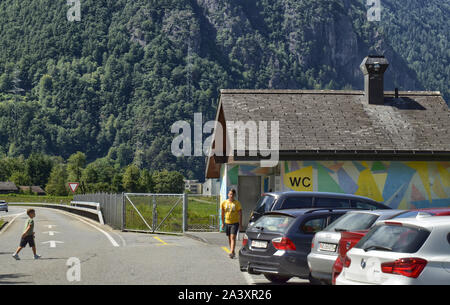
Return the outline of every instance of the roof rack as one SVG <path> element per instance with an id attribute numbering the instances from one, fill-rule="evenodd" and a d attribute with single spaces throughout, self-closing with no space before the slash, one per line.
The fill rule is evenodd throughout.
<path id="1" fill-rule="evenodd" d="M 307 214 L 312 213 L 318 211 L 328 211 L 332 212 L 334 210 L 354 210 L 358 208 L 346 207 L 335 207 L 333 208 L 314 208 L 305 212 L 304 214 Z"/>

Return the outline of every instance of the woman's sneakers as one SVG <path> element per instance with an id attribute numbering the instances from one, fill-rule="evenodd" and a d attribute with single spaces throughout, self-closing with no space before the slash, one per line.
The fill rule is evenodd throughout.
<path id="1" fill-rule="evenodd" d="M 36 254 L 35 256 L 34 254 L 34 259 L 38 259 L 42 257 L 41 256 Z"/>

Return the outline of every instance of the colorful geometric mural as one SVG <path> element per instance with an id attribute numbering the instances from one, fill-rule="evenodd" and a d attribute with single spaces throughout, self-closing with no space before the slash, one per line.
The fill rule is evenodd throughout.
<path id="1" fill-rule="evenodd" d="M 281 173 L 284 185 L 283 190 L 313 191 L 345 193 L 368 197 L 386 204 L 393 208 L 403 209 L 433 207 L 450 207 L 450 162 L 412 162 L 384 161 L 285 161 Z"/>
<path id="2" fill-rule="evenodd" d="M 221 200 L 226 200 L 228 191 L 233 188 L 238 192 L 238 176 L 261 176 L 261 191 L 266 192 L 270 190 L 269 182 L 268 177 L 272 174 L 273 170 L 272 168 L 263 168 L 256 165 L 246 165 L 242 164 L 240 165 L 226 164 L 221 167 L 220 181 L 221 185 L 221 190 L 220 192 Z M 237 198 L 239 198 L 239 194 L 237 194 Z"/>

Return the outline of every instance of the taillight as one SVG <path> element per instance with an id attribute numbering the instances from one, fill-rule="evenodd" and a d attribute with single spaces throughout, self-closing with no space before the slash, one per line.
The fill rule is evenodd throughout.
<path id="1" fill-rule="evenodd" d="M 423 259 L 419 258 L 402 258 L 392 262 L 381 263 L 381 269 L 383 273 L 397 274 L 413 278 L 417 278 L 425 267 L 427 263 L 427 261 Z"/>
<path id="2" fill-rule="evenodd" d="M 311 243 L 311 249 L 315 248 L 314 247 L 314 243 Z"/>
<path id="3" fill-rule="evenodd" d="M 248 242 L 248 237 L 244 232 L 242 244 L 244 248 L 247 244 Z"/>
<path id="4" fill-rule="evenodd" d="M 272 240 L 272 243 L 274 247 L 278 250 L 290 250 L 295 251 L 296 249 L 295 245 L 289 238 L 285 237 L 280 237 Z"/>
<path id="5" fill-rule="evenodd" d="M 338 257 L 335 262 L 333 266 L 332 273 L 332 285 L 336 285 L 336 279 L 339 275 L 341 272 L 343 267 L 342 262 L 339 256 Z"/>
<path id="6" fill-rule="evenodd" d="M 341 239 L 339 243 L 338 251 L 341 256 L 342 256 L 342 260 L 350 249 L 354 247 L 355 244 L 359 242 L 359 241 L 367 232 L 368 231 L 363 231 L 353 232 L 350 231 L 346 232 L 342 232 L 341 235 Z"/>
<path id="7" fill-rule="evenodd" d="M 346 268 L 347 268 L 349 267 L 351 263 L 351 259 L 346 255 L 343 262 L 343 266 Z"/>

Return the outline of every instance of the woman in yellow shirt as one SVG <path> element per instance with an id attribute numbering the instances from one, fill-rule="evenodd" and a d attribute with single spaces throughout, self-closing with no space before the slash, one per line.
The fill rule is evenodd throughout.
<path id="1" fill-rule="evenodd" d="M 240 202 L 235 199 L 236 192 L 235 189 L 231 189 L 228 194 L 228 199 L 222 202 L 221 205 L 222 229 L 225 228 L 226 234 L 228 237 L 229 244 L 231 251 L 229 255 L 230 259 L 235 257 L 235 253 L 236 237 L 239 231 L 242 226 L 242 210 Z"/>

